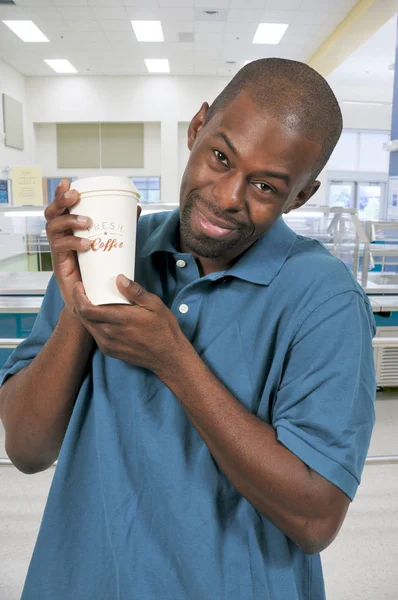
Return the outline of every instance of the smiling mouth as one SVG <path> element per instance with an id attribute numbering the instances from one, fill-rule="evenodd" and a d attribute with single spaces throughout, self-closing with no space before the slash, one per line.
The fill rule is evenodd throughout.
<path id="1" fill-rule="evenodd" d="M 203 213 L 197 208 L 197 215 L 200 227 L 207 233 L 214 236 L 220 237 L 228 235 L 237 230 L 236 228 L 227 227 L 223 227 L 215 224 L 205 217 Z"/>

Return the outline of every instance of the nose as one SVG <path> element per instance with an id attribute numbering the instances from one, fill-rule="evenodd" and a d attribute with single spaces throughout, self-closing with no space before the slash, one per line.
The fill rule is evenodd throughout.
<path id="1" fill-rule="evenodd" d="M 225 210 L 231 210 L 238 211 L 242 209 L 244 203 L 245 191 L 245 179 L 239 173 L 228 171 L 218 178 L 213 185 L 212 193 L 219 207 Z"/>

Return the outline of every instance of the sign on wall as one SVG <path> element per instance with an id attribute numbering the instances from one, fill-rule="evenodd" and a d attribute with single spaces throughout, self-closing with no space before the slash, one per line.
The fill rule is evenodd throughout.
<path id="1" fill-rule="evenodd" d="M 20 206 L 43 205 L 43 200 L 42 173 L 40 167 L 26 166 L 24 167 L 12 167 L 12 189 L 13 205 Z"/>
<path id="2" fill-rule="evenodd" d="M 389 178 L 389 184 L 388 203 L 387 208 L 387 218 L 390 220 L 398 220 L 398 176 L 394 176 Z"/>

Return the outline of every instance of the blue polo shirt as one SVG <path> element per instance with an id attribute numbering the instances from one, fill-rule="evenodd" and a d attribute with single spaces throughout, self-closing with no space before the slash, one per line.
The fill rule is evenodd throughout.
<path id="1" fill-rule="evenodd" d="M 274 600 L 322 600 L 325 596 L 320 555 L 307 555 L 245 499 L 224 476 L 175 396 L 152 372 L 108 357 L 96 349 L 83 380 L 62 446 L 21 600 Z M 333 257 L 319 242 L 294 234 L 281 219 L 228 270 L 200 277 L 194 258 L 175 249 L 180 215 L 177 211 L 153 214 L 138 219 L 136 278 L 146 289 L 160 297 L 178 319 L 180 327 L 211 371 L 249 411 L 275 428 L 279 442 L 352 499 L 359 483 L 374 423 L 375 372 L 371 339 L 376 330 L 368 299 L 343 263 Z M 31 335 L 15 350 L 2 371 L 2 380 L 26 366 L 37 355 L 56 325 L 63 303 L 56 281 L 52 277 Z"/>

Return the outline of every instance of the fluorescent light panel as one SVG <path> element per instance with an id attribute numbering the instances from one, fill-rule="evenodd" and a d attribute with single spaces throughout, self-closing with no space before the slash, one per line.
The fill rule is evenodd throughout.
<path id="1" fill-rule="evenodd" d="M 168 59 L 144 59 L 148 72 L 153 73 L 168 73 L 170 72 L 170 68 Z"/>
<path id="2" fill-rule="evenodd" d="M 16 34 L 19 38 L 25 42 L 49 42 L 49 40 L 33 22 L 29 20 L 3 20 L 3 23 Z"/>
<path id="3" fill-rule="evenodd" d="M 279 44 L 288 27 L 288 24 L 266 23 L 261 23 L 259 24 L 252 42 L 254 44 L 272 44 L 274 45 Z"/>
<path id="4" fill-rule="evenodd" d="M 66 59 L 48 59 L 50 60 L 45 59 L 45 61 L 52 69 L 58 73 L 64 73 L 62 74 L 71 73 L 77 73 L 77 71 L 75 67 Z"/>
<path id="5" fill-rule="evenodd" d="M 160 21 L 131 21 L 132 26 L 138 42 L 163 42 L 164 38 L 161 23 Z"/>

